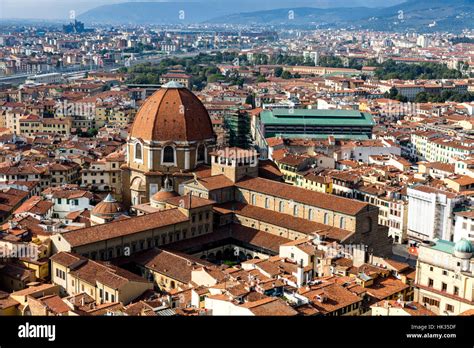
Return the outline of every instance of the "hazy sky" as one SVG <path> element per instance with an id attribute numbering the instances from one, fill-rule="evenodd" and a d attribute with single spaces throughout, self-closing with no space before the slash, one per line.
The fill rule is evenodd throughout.
<path id="1" fill-rule="evenodd" d="M 74 11 L 78 14 L 90 9 L 101 5 L 125 2 L 140 1 L 144 0 L 45 0 L 0 0 L 0 18 L 23 18 L 46 19 L 61 19 L 68 20 L 70 11 Z M 260 5 L 260 9 L 268 9 L 280 7 L 298 6 L 321 7 L 328 7 L 332 5 L 345 5 L 358 6 L 362 5 L 373 6 L 387 6 L 402 2 L 405 0 L 285 0 L 255 0 L 255 3 Z M 222 2 L 234 1 L 238 3 L 239 0 L 181 0 L 187 2 L 213 2 L 217 1 Z M 252 9 L 242 9 L 243 13 Z M 168 0 L 150 0 L 159 2 Z"/>

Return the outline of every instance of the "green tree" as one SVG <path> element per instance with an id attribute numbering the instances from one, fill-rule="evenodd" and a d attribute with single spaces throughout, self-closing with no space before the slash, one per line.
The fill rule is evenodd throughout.
<path id="1" fill-rule="evenodd" d="M 277 67 L 276 69 L 275 67 L 274 73 L 276 77 L 281 77 L 281 76 L 283 72 L 283 68 L 281 67 Z"/>
<path id="2" fill-rule="evenodd" d="M 395 99 L 397 97 L 398 93 L 399 93 L 397 88 L 393 87 L 392 87 L 389 92 L 388 98 L 389 97 L 391 99 Z"/>
<path id="3" fill-rule="evenodd" d="M 288 71 L 286 70 L 282 73 L 281 78 L 286 79 L 291 79 L 293 77 L 291 73 Z"/>
<path id="4" fill-rule="evenodd" d="M 255 96 L 253 94 L 249 94 L 246 98 L 245 103 L 253 106 L 251 107 L 254 108 L 255 108 Z"/>
<path id="5" fill-rule="evenodd" d="M 207 77 L 207 82 L 211 83 L 216 82 L 220 80 L 224 80 L 227 78 L 224 75 L 220 74 L 212 74 Z"/>

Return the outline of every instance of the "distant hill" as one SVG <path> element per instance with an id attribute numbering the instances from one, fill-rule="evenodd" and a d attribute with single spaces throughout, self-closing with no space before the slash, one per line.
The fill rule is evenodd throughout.
<path id="1" fill-rule="evenodd" d="M 258 11 L 247 13 L 238 13 L 211 19 L 207 22 L 237 24 L 252 24 L 265 23 L 273 25 L 281 25 L 299 27 L 306 27 L 310 25 L 321 27 L 350 27 L 380 30 L 402 30 L 411 29 L 428 31 L 439 30 L 461 30 L 465 28 L 474 28 L 474 0 L 410 0 L 404 3 L 384 8 L 366 8 L 362 7 L 348 8 L 336 8 L 324 9 L 307 7 L 303 8 L 289 8 L 264 11 Z"/>
<path id="2" fill-rule="evenodd" d="M 228 10 L 212 7 L 212 5 L 193 2 L 131 2 L 100 6 L 90 10 L 78 16 L 78 19 L 89 24 L 99 23 L 104 24 L 176 24 L 182 23 L 186 24 L 203 22 L 213 16 L 222 16 L 232 12 Z"/>
<path id="3" fill-rule="evenodd" d="M 410 0 L 397 5 L 386 7 L 338 7 L 334 8 L 294 7 L 288 6 L 308 3 L 312 3 L 305 0 L 275 0 L 271 2 L 258 2 L 258 0 L 245 0 L 235 1 L 199 0 L 203 2 L 132 2 L 100 6 L 81 14 L 78 18 L 88 24 L 100 23 L 105 24 L 177 24 L 204 23 L 237 24 L 249 25 L 254 24 L 264 24 L 303 28 L 346 27 L 381 30 L 405 30 L 410 29 L 427 31 L 440 30 L 450 30 L 454 31 L 474 27 L 474 0 Z M 356 4 L 373 5 L 374 1 L 360 0 L 351 2 Z M 341 6 L 351 3 L 344 0 L 336 0 L 333 4 Z M 389 5 L 399 2 L 399 0 L 386 0 L 383 5 Z M 266 8 L 286 4 L 286 8 Z M 316 4 L 324 4 L 315 0 Z"/>
<path id="4" fill-rule="evenodd" d="M 380 0 L 268 0 L 264 1 L 260 0 L 240 0 L 236 1 L 228 0 L 186 0 L 182 1 L 170 0 L 167 2 L 152 2 L 146 1 L 128 2 L 117 4 L 98 6 L 79 15 L 78 19 L 89 24 L 99 23 L 102 24 L 161 24 L 196 23 L 208 21 L 214 18 L 221 17 L 235 13 L 258 11 L 266 11 L 291 6 L 294 8 L 313 6 L 314 7 L 347 7 L 364 5 L 369 7 L 380 6 Z M 388 6 L 399 3 L 406 0 L 385 0 L 383 6 Z M 184 11 L 184 18 L 179 17 L 180 11 Z"/>
<path id="5" fill-rule="evenodd" d="M 360 23 L 362 27 L 385 30 L 401 28 L 402 29 L 424 29 L 427 31 L 432 31 L 449 30 L 456 31 L 468 28 L 474 28 L 474 0 L 411 0 L 404 3 L 388 8 L 380 9 L 375 18 L 370 21 L 366 27 L 364 23 Z M 398 18 L 400 14 L 403 14 L 403 22 Z"/>
<path id="6" fill-rule="evenodd" d="M 263 24 L 296 26 L 304 26 L 310 24 L 316 25 L 346 23 L 349 21 L 355 21 L 367 18 L 370 13 L 374 15 L 378 13 L 378 9 L 361 7 L 351 8 L 333 8 L 327 9 L 307 7 L 297 8 L 284 8 L 266 11 L 260 11 L 241 13 L 237 13 L 212 19 L 207 22 L 213 23 L 244 24 L 250 25 L 253 24 Z"/>

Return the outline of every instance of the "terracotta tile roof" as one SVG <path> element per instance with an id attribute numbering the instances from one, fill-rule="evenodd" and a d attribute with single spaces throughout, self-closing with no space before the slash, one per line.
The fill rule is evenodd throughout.
<path id="1" fill-rule="evenodd" d="M 10 307 L 19 305 L 20 303 L 10 297 L 9 298 L 10 294 L 6 292 L 0 291 L 0 309 L 6 309 Z"/>
<path id="2" fill-rule="evenodd" d="M 447 191 L 438 189 L 430 186 L 421 185 L 413 188 L 415 190 L 416 190 L 427 193 L 440 194 L 445 195 L 449 198 L 453 199 L 453 198 L 457 197 L 457 194 L 452 192 Z"/>
<path id="3" fill-rule="evenodd" d="M 170 251 L 158 249 L 157 248 L 148 250 L 133 257 L 133 261 L 148 268 L 153 271 L 174 279 L 182 283 L 187 284 L 191 281 L 191 272 L 195 267 L 202 266 L 213 266 L 209 262 L 181 253 L 174 251 Z"/>
<path id="4" fill-rule="evenodd" d="M 170 140 L 177 141 L 192 141 L 210 139 L 215 137 L 210 118 L 207 111 L 199 99 L 191 92 L 185 88 L 161 88 L 145 101 L 139 110 L 136 116 L 129 136 L 133 138 L 138 138 L 149 141 L 166 141 Z"/>
<path id="5" fill-rule="evenodd" d="M 24 295 L 25 299 L 27 295 L 32 295 L 38 293 L 44 293 L 44 291 L 54 289 L 59 289 L 58 285 L 50 284 L 42 284 L 40 285 L 31 287 L 20 290 L 12 293 L 11 296 L 19 297 L 23 297 Z"/>
<path id="6" fill-rule="evenodd" d="M 190 209 L 202 207 L 215 204 L 215 201 L 210 200 L 190 194 L 186 194 L 188 195 L 172 197 L 166 200 L 166 203 L 169 204 L 173 205 L 177 207 L 181 207 L 186 209 Z"/>
<path id="7" fill-rule="evenodd" d="M 410 268 L 410 265 L 406 263 L 397 261 L 391 259 L 385 258 L 384 260 L 390 267 L 399 272 L 401 272 Z"/>
<path id="8" fill-rule="evenodd" d="M 130 316 L 139 316 L 143 315 L 150 316 L 156 316 L 156 314 L 153 310 L 153 307 L 152 307 L 143 301 L 140 301 L 129 305 L 124 308 L 124 313 Z"/>
<path id="9" fill-rule="evenodd" d="M 95 198 L 94 197 L 94 196 L 91 192 L 87 191 L 79 190 L 57 190 L 52 193 L 52 197 L 55 198 L 59 198 L 72 199 L 85 197 L 91 199 Z"/>
<path id="10" fill-rule="evenodd" d="M 269 297 L 258 301 L 244 303 L 241 307 L 247 308 L 256 316 L 294 316 L 299 313 L 291 307 L 284 301 L 282 299 Z"/>
<path id="11" fill-rule="evenodd" d="M 69 312 L 70 309 L 64 301 L 57 295 L 50 295 L 37 299 L 40 301 L 52 312 L 56 314 L 61 314 Z"/>
<path id="12" fill-rule="evenodd" d="M 209 191 L 215 190 L 223 188 L 230 187 L 234 186 L 234 183 L 224 175 L 216 175 L 214 176 L 198 179 L 198 182 L 202 185 Z"/>
<path id="13" fill-rule="evenodd" d="M 269 160 L 259 160 L 259 167 L 258 176 L 266 179 L 278 181 L 281 181 L 283 175 L 276 164 L 273 161 Z"/>
<path id="14" fill-rule="evenodd" d="M 71 268 L 70 274 L 93 285 L 99 282 L 114 289 L 118 289 L 130 282 L 130 281 L 143 283 L 143 282 L 147 283 L 147 280 L 139 276 L 124 269 L 111 265 L 111 264 L 99 262 L 83 258 L 74 254 L 62 252 L 60 257 L 62 262 L 63 261 L 67 262 Z M 69 263 L 75 258 L 80 258 L 85 262 L 73 264 Z M 56 262 L 59 262 L 60 259 L 56 258 Z M 62 260 L 67 258 L 69 260 Z"/>
<path id="15" fill-rule="evenodd" d="M 231 226 L 227 226 L 215 229 L 213 233 L 206 234 L 193 238 L 183 240 L 167 245 L 167 249 L 183 251 L 187 251 L 196 249 L 200 249 L 205 245 L 218 243 L 220 241 L 226 242 L 230 239 L 264 248 L 278 254 L 280 245 L 287 243 L 289 239 L 240 225 L 232 224 Z"/>
<path id="16" fill-rule="evenodd" d="M 236 187 L 277 197 L 296 202 L 313 206 L 328 210 L 350 215 L 355 215 L 364 210 L 370 209 L 370 205 L 366 203 L 361 202 L 328 194 L 311 191 L 311 194 L 308 194 L 308 190 L 282 183 L 261 178 L 246 178 L 235 184 Z"/>
<path id="17" fill-rule="evenodd" d="M 399 302 L 395 300 L 385 300 L 378 302 L 370 307 L 376 307 L 395 308 L 402 309 L 408 314 L 412 316 L 435 316 L 436 314 L 419 303 L 415 302 Z"/>
<path id="18" fill-rule="evenodd" d="M 62 234 L 63 238 L 73 247 L 79 246 L 128 235 L 179 223 L 188 221 L 188 217 L 183 214 L 176 208 L 136 217 L 128 219 L 115 221 L 107 224 L 94 226 L 63 233 Z"/>
<path id="19" fill-rule="evenodd" d="M 368 295 L 369 294 L 376 299 L 380 300 L 384 299 L 390 296 L 409 288 L 409 286 L 401 281 L 391 276 L 387 277 L 380 277 L 375 280 L 373 285 L 366 287 Z"/>
<path id="20" fill-rule="evenodd" d="M 464 316 L 473 316 L 474 314 L 474 309 L 469 309 L 465 311 L 460 313 L 459 315 Z"/>
<path id="21" fill-rule="evenodd" d="M 54 205 L 52 202 L 43 200 L 41 197 L 37 196 L 32 196 L 22 204 L 19 208 L 15 210 L 14 214 L 19 214 L 27 212 L 29 212 L 33 214 L 43 215 L 47 213 Z"/>
<path id="22" fill-rule="evenodd" d="M 70 253 L 64 252 L 60 252 L 51 256 L 50 259 L 52 261 L 68 268 L 82 260 L 82 261 L 86 261 L 86 258 L 85 258 L 81 256 Z"/>
<path id="23" fill-rule="evenodd" d="M 323 314 L 331 313 L 337 310 L 362 301 L 362 299 L 341 285 L 334 283 L 324 283 L 320 285 L 300 288 L 299 293 L 310 300 L 312 306 Z"/>
<path id="24" fill-rule="evenodd" d="M 352 232 L 334 227 L 285 214 L 254 206 L 240 203 L 226 203 L 217 206 L 214 208 L 216 212 L 225 214 L 232 213 L 254 219 L 291 230 L 306 234 L 311 234 L 315 233 L 323 235 L 329 239 L 343 240 L 350 236 Z"/>

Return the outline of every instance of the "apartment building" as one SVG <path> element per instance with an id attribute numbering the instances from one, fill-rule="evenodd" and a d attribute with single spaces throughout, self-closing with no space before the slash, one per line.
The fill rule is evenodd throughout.
<path id="1" fill-rule="evenodd" d="M 408 201 L 408 238 L 410 243 L 417 244 L 426 240 L 432 241 L 438 238 L 449 241 L 453 239 L 454 225 L 454 212 L 462 207 L 465 200 L 464 196 L 459 194 L 434 188 L 427 186 L 421 185 L 407 189 Z"/>
<path id="2" fill-rule="evenodd" d="M 433 242 L 421 244 L 419 248 L 415 284 L 415 301 L 419 302 L 438 315 L 458 315 L 465 311 L 474 309 L 474 294 L 472 290 L 474 285 L 474 267 L 473 248 L 472 243 L 464 239 L 462 239 L 456 243 L 443 240 L 437 240 Z"/>
<path id="3" fill-rule="evenodd" d="M 412 151 L 412 157 L 421 160 L 425 160 L 431 162 L 438 162 L 451 163 L 456 160 L 470 157 L 474 152 L 474 145 L 473 141 L 468 139 L 454 140 L 450 137 L 445 137 L 438 133 L 434 132 L 416 132 L 411 135 Z"/>
<path id="4" fill-rule="evenodd" d="M 470 240 L 468 241 L 474 242 L 474 210 L 469 210 L 465 211 L 455 212 L 455 221 L 453 241 L 457 242 L 463 239 Z"/>
<path id="5" fill-rule="evenodd" d="M 128 304 L 146 291 L 153 288 L 153 284 L 146 279 L 118 267 L 94 261 L 71 253 L 59 252 L 51 257 L 51 282 L 56 285 L 60 286 L 63 293 L 70 295 L 75 295 L 85 293 L 95 299 L 97 304 L 120 302 L 124 304 Z"/>
<path id="6" fill-rule="evenodd" d="M 57 118 L 41 118 L 35 115 L 29 115 L 20 118 L 18 124 L 18 133 L 22 135 L 29 136 L 33 136 L 39 133 L 44 133 L 59 134 L 68 136 L 71 134 L 71 130 L 73 126 L 73 122 L 71 118 L 67 117 L 61 119 Z"/>
<path id="7" fill-rule="evenodd" d="M 101 191 L 111 191 L 118 197 L 120 197 L 122 190 L 122 183 L 120 166 L 125 162 L 125 156 L 120 153 L 113 153 L 97 161 L 91 163 L 89 167 L 81 170 L 81 178 L 82 186 Z"/>

